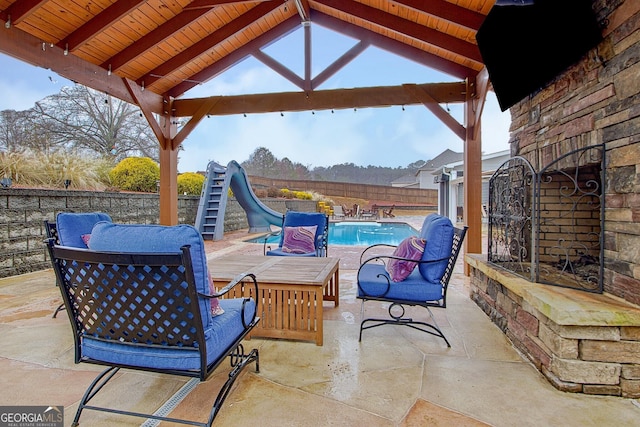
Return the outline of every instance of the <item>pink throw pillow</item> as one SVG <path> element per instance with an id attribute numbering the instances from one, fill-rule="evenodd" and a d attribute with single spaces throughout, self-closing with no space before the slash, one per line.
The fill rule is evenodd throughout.
<path id="1" fill-rule="evenodd" d="M 397 246 L 392 255 L 395 256 L 411 260 L 419 261 L 422 257 L 426 243 L 426 240 L 413 236 L 405 239 Z M 387 264 L 386 269 L 393 282 L 399 282 L 405 280 L 413 271 L 417 264 L 416 262 L 396 259 L 390 259 Z"/>
<path id="2" fill-rule="evenodd" d="M 315 236 L 317 227 L 315 224 L 314 226 L 284 227 L 284 236 L 282 248 L 283 252 L 298 254 L 301 254 L 315 252 Z"/>
<path id="3" fill-rule="evenodd" d="M 219 299 L 217 298 L 211 298 L 210 300 L 211 312 L 212 317 L 223 314 L 224 312 L 224 308 L 223 310 L 221 306 L 220 308 Z M 216 293 L 216 289 L 215 288 L 210 274 L 210 272 L 208 276 L 209 284 L 209 293 L 212 294 Z"/>
<path id="4" fill-rule="evenodd" d="M 89 245 L 89 241 L 91 237 L 91 234 L 85 234 L 81 235 L 81 238 L 84 243 L 87 247 L 88 249 Z"/>

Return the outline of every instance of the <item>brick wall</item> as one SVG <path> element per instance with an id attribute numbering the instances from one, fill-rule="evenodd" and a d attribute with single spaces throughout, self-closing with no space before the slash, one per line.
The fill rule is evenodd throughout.
<path id="1" fill-rule="evenodd" d="M 604 291 L 640 305 L 640 83 L 640 2 L 594 0 L 594 7 L 600 18 L 607 22 L 603 41 L 579 62 L 565 71 L 546 87 L 512 107 L 511 141 L 512 153 L 525 157 L 539 170 L 565 153 L 583 147 L 601 144 L 606 146 L 605 195 L 605 266 Z"/>

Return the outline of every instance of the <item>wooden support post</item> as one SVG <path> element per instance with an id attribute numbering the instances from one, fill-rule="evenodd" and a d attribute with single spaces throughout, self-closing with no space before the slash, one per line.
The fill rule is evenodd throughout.
<path id="1" fill-rule="evenodd" d="M 479 128 L 481 124 L 479 113 L 474 107 L 477 103 L 475 88 L 475 81 L 470 81 L 467 86 L 467 99 L 465 103 L 465 121 L 466 137 L 464 143 L 464 214 L 464 222 L 469 228 L 464 244 L 464 254 L 482 252 L 482 216 L 481 212 L 482 204 L 482 168 L 481 133 Z M 469 265 L 465 263 L 464 271 L 466 275 L 470 274 Z"/>

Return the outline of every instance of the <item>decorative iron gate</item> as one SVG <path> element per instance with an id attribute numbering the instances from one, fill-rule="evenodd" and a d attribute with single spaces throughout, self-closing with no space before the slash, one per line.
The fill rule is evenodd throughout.
<path id="1" fill-rule="evenodd" d="M 537 172 L 527 159 L 519 156 L 511 158 L 500 166 L 489 181 L 488 260 L 530 281 L 600 293 L 603 289 L 604 247 L 604 145 L 596 145 L 572 151 L 557 158 Z"/>

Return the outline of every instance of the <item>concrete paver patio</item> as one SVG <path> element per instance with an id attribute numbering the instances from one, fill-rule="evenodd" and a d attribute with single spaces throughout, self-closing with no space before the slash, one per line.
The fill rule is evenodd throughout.
<path id="1" fill-rule="evenodd" d="M 449 349 L 441 339 L 406 328 L 383 327 L 364 332 L 362 342 L 357 342 L 361 305 L 355 297 L 355 279 L 361 247 L 329 246 L 329 256 L 340 258 L 340 306 L 326 303 L 324 309 L 324 346 L 306 342 L 254 338 L 244 343 L 247 348 L 257 347 L 260 351 L 260 373 L 255 373 L 252 366 L 238 379 L 214 425 L 301 426 L 482 426 L 590 426 L 639 425 L 640 405 L 637 400 L 566 393 L 557 390 L 513 348 L 505 336 L 468 297 L 468 278 L 463 275 L 461 261 L 451 284 L 447 309 L 433 312 L 452 345 Z M 74 365 L 71 332 L 65 311 L 55 319 L 50 318 L 60 299 L 52 270 L 0 279 L 0 332 L 3 338 L 0 353 L 0 405 L 65 405 L 65 425 L 69 425 L 85 388 L 101 368 L 88 365 Z M 121 372 L 113 385 L 103 391 L 100 402 L 146 411 L 154 411 L 184 386 L 193 387 L 172 412 L 172 416 L 184 416 L 199 420 L 206 419 L 212 398 L 226 378 L 229 367 L 224 365 L 205 383 L 189 383 L 188 379 L 138 372 Z M 246 231 L 227 234 L 223 242 L 206 242 L 209 260 L 228 253 L 262 253 L 262 245 L 245 243 Z M 86 411 L 80 419 L 84 426 L 141 425 L 140 419 L 117 417 Z M 386 311 L 385 307 L 367 303 L 367 313 Z M 421 218 L 397 218 L 417 227 Z M 415 316 L 425 315 L 417 310 Z"/>

